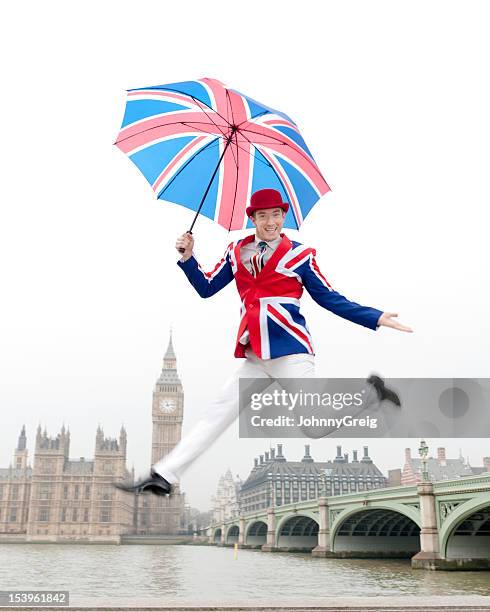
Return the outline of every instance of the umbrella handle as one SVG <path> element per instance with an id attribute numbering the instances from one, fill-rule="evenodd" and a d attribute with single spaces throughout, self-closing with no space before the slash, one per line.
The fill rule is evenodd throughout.
<path id="1" fill-rule="evenodd" d="M 183 254 L 185 251 L 185 249 L 181 247 L 178 250 L 179 253 Z M 192 235 L 192 231 L 190 230 L 185 233 L 190 234 Z"/>

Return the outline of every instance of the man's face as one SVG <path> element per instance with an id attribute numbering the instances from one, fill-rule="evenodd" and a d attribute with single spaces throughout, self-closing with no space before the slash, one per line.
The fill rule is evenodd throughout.
<path id="1" fill-rule="evenodd" d="M 285 217 L 285 213 L 281 207 L 275 207 L 277 208 L 263 209 L 256 210 L 252 217 L 252 221 L 256 228 L 257 237 L 262 240 L 271 241 L 279 237 L 282 229 Z"/>

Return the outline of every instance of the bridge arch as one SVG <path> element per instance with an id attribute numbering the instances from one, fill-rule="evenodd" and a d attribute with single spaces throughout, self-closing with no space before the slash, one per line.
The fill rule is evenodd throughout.
<path id="1" fill-rule="evenodd" d="M 213 538 L 213 542 L 216 543 L 221 543 L 222 531 L 221 527 L 214 529 Z"/>
<path id="2" fill-rule="evenodd" d="M 490 497 L 486 495 L 474 498 L 462 503 L 454 509 L 443 524 L 440 533 L 440 548 L 441 556 L 448 559 L 457 558 L 490 558 Z"/>
<path id="3" fill-rule="evenodd" d="M 340 553 L 346 556 L 365 557 L 411 557 L 420 550 L 420 513 L 414 508 L 395 503 L 383 504 L 372 503 L 368 506 L 359 505 L 344 510 L 336 517 L 330 533 L 331 548 L 333 552 Z"/>
<path id="4" fill-rule="evenodd" d="M 266 544 L 267 538 L 267 523 L 264 521 L 259 519 L 255 519 L 246 525 L 244 537 L 244 544 L 255 546 Z"/>
<path id="5" fill-rule="evenodd" d="M 234 525 L 230 525 L 226 531 L 225 536 L 225 543 L 228 544 L 238 543 L 239 533 L 239 526 L 236 524 L 232 524 Z"/>
<path id="6" fill-rule="evenodd" d="M 318 545 L 318 540 L 319 520 L 316 514 L 309 512 L 299 512 L 284 515 L 277 523 L 275 538 L 277 548 L 292 550 L 310 551 Z"/>

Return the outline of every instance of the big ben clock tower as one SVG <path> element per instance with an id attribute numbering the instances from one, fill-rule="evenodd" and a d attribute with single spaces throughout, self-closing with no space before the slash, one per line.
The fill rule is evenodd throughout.
<path id="1" fill-rule="evenodd" d="M 181 382 L 178 376 L 176 366 L 176 358 L 171 337 L 164 357 L 162 371 L 156 383 L 153 394 L 152 417 L 152 452 L 151 463 L 155 464 L 172 450 L 180 440 L 183 418 L 183 405 L 184 395 Z"/>
<path id="2" fill-rule="evenodd" d="M 171 334 L 163 362 L 162 371 L 154 386 L 152 405 L 152 436 L 151 465 L 157 463 L 161 458 L 169 453 L 180 441 L 183 418 L 184 395 L 182 385 L 177 372 L 176 356 L 173 347 Z M 138 495 L 137 526 L 138 533 L 155 534 L 177 534 L 185 530 L 184 519 L 184 508 L 185 496 L 180 490 L 180 482 L 172 485 L 172 496 Z"/>

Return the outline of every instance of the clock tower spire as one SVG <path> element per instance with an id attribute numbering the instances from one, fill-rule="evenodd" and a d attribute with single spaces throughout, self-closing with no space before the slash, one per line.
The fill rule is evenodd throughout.
<path id="1" fill-rule="evenodd" d="M 173 344 L 171 331 L 168 346 L 164 355 L 162 369 L 153 389 L 152 414 L 152 439 L 151 462 L 152 466 L 168 453 L 180 442 L 183 418 L 184 394 L 181 382 L 177 372 L 177 360 Z M 185 513 L 184 514 L 185 494 L 180 491 L 180 483 L 173 483 L 171 497 L 149 496 L 137 496 L 138 509 L 137 514 L 138 533 L 161 534 L 177 534 L 183 529 Z"/>
<path id="2" fill-rule="evenodd" d="M 176 370 L 176 357 L 173 345 L 172 338 L 172 331 L 170 328 L 170 334 L 168 346 L 164 358 L 163 369 L 171 369 Z"/>
<path id="3" fill-rule="evenodd" d="M 181 432 L 183 417 L 183 405 L 184 395 L 182 385 L 177 372 L 177 361 L 172 338 L 172 332 L 170 332 L 169 343 L 163 359 L 163 366 L 159 377 L 156 382 L 153 394 L 152 417 L 153 430 L 152 443 L 152 453 L 151 464 L 156 463 L 173 449 L 181 439 Z"/>

